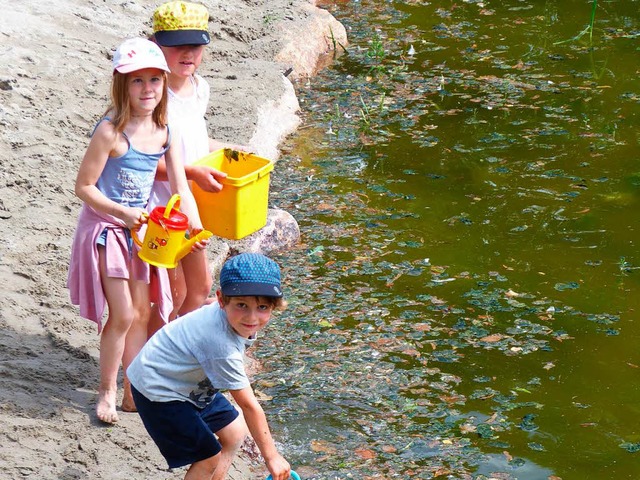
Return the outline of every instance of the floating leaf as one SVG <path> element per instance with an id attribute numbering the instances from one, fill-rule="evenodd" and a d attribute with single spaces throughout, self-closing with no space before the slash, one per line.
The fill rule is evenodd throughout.
<path id="1" fill-rule="evenodd" d="M 534 423 L 534 420 L 536 416 L 533 414 L 528 414 L 523 417 L 521 422 L 518 425 L 518 427 L 525 431 L 534 431 L 539 429 L 539 426 Z"/>
<path id="2" fill-rule="evenodd" d="M 559 291 L 570 290 L 578 289 L 580 285 L 576 282 L 568 282 L 566 283 L 556 283 L 554 287 L 555 289 Z"/>
<path id="3" fill-rule="evenodd" d="M 636 443 L 624 442 L 619 445 L 619 446 L 624 449 L 630 453 L 635 453 L 640 452 L 640 443 Z"/>
<path id="4" fill-rule="evenodd" d="M 371 459 L 375 458 L 375 454 L 372 450 L 363 448 L 359 448 L 355 450 L 355 454 L 364 459 Z"/>
<path id="5" fill-rule="evenodd" d="M 476 429 L 477 434 L 482 438 L 492 438 L 494 435 L 494 433 L 491 426 L 483 423 L 477 426 Z"/>

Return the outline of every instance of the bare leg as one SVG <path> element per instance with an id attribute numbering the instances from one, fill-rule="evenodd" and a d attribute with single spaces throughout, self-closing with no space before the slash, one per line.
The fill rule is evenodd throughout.
<path id="1" fill-rule="evenodd" d="M 127 377 L 125 372 L 123 379 L 123 397 L 121 405 L 121 410 L 125 412 L 138 412 L 132 395 L 131 388 L 131 384 Z"/>
<path id="2" fill-rule="evenodd" d="M 131 385 L 126 375 L 126 370 L 147 341 L 147 329 L 150 313 L 149 286 L 142 281 L 129 280 L 129 286 L 133 302 L 133 310 L 134 314 L 133 321 L 127 333 L 122 357 L 123 371 L 125 372 L 124 381 L 124 393 L 121 407 L 123 411 L 132 412 L 137 412 L 131 391 Z"/>
<path id="3" fill-rule="evenodd" d="M 123 279 L 110 278 L 106 276 L 104 248 L 99 247 L 99 262 L 103 289 L 107 300 L 109 311 L 109 317 L 100 337 L 100 381 L 96 411 L 98 419 L 106 423 L 114 423 L 118 421 L 118 416 L 116 410 L 117 376 L 124 349 L 126 335 L 133 320 L 133 306 L 127 281 Z"/>
<path id="4" fill-rule="evenodd" d="M 241 415 L 231 423 L 216 433 L 222 446 L 221 452 L 214 456 L 202 461 L 192 464 L 185 476 L 185 480 L 223 480 L 225 479 L 235 457 L 236 453 L 241 446 L 248 433 L 245 421 Z"/>
<path id="5" fill-rule="evenodd" d="M 237 452 L 240 448 L 248 434 L 248 429 L 243 417 L 241 415 L 231 423 L 216 433 L 222 446 L 222 450 L 219 455 L 219 459 L 211 480 L 221 480 L 225 479 L 235 457 Z"/>
<path id="6" fill-rule="evenodd" d="M 171 290 L 173 309 L 168 320 L 171 321 L 177 318 L 179 309 L 183 303 L 186 296 L 186 287 L 180 262 L 175 269 L 170 269 L 167 271 Z M 149 320 L 147 336 L 149 338 L 158 330 L 163 327 L 165 323 L 160 315 L 158 305 L 156 304 L 151 307 L 151 315 Z"/>
<path id="7" fill-rule="evenodd" d="M 183 258 L 181 262 L 184 280 L 186 287 L 186 296 L 179 310 L 179 315 L 183 315 L 202 306 L 211 292 L 213 281 L 208 265 L 206 250 L 199 250 L 201 251 L 192 252 Z"/>
<path id="8" fill-rule="evenodd" d="M 209 458 L 195 463 L 190 466 L 184 478 L 186 480 L 211 480 L 213 473 L 215 470 L 221 455 L 221 453 L 214 456 Z"/>

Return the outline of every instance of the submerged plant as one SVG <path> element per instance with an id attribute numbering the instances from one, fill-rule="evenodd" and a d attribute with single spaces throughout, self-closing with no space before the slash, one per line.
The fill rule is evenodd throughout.
<path id="1" fill-rule="evenodd" d="M 369 71 L 372 74 L 381 72 L 384 68 L 382 63 L 386 55 L 383 43 L 380 35 L 376 33 L 373 37 L 365 54 L 366 57 L 371 60 L 373 64 Z"/>
<path id="2" fill-rule="evenodd" d="M 330 27 L 329 26 L 330 32 L 330 38 L 333 48 L 333 52 L 334 58 L 337 53 L 337 49 L 338 45 L 342 48 L 343 52 L 347 53 L 347 50 L 345 46 L 340 42 L 336 39 L 332 28 Z"/>
<path id="3" fill-rule="evenodd" d="M 593 28 L 594 24 L 596 11 L 597 7 L 597 0 L 592 0 L 592 6 L 590 22 L 580 33 L 573 37 L 573 38 L 553 43 L 556 45 L 578 40 L 583 36 L 589 32 L 589 45 L 592 45 L 593 32 Z"/>
<path id="4" fill-rule="evenodd" d="M 620 257 L 618 264 L 620 272 L 624 275 L 629 273 L 634 270 L 640 268 L 640 267 L 633 266 L 630 262 L 627 261 L 625 257 Z"/>
<path id="5" fill-rule="evenodd" d="M 374 124 L 373 120 L 375 115 L 380 115 L 384 107 L 385 96 L 384 91 L 377 106 L 372 107 L 368 105 L 360 95 L 360 99 L 361 107 L 359 111 L 360 115 L 358 130 L 362 135 L 370 135 L 375 133 Z"/>

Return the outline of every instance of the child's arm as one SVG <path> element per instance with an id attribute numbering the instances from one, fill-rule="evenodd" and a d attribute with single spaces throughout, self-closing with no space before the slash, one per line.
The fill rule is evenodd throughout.
<path id="1" fill-rule="evenodd" d="M 203 229 L 196 203 L 188 183 L 179 150 L 180 141 L 174 131 L 173 141 L 165 154 L 166 171 L 172 192 L 180 195 L 180 199 L 181 211 L 186 214 L 189 219 L 190 233 L 195 234 Z M 205 241 L 198 243 L 203 243 L 203 246 L 209 242 Z"/>
<path id="2" fill-rule="evenodd" d="M 227 177 L 226 173 L 208 166 L 191 165 L 184 165 L 185 173 L 187 179 L 195 182 L 204 191 L 216 193 L 223 189 L 222 180 Z M 209 153 L 224 148 L 231 148 L 235 150 L 240 150 L 249 152 L 250 148 L 245 146 L 228 144 L 209 138 Z M 167 169 L 165 160 L 161 159 L 157 166 L 156 177 L 157 180 L 168 181 Z M 173 136 L 177 135 L 177 131 L 173 130 Z"/>
<path id="3" fill-rule="evenodd" d="M 187 179 L 196 182 L 204 191 L 216 193 L 222 190 L 221 180 L 227 177 L 227 174 L 208 166 L 184 165 L 185 174 Z M 166 163 L 164 159 L 160 159 L 156 173 L 156 180 L 167 181 L 168 179 Z"/>
<path id="4" fill-rule="evenodd" d="M 240 390 L 231 390 L 230 392 L 235 401 L 242 410 L 247 425 L 251 434 L 259 448 L 268 469 L 272 476 L 273 480 L 289 480 L 291 468 L 289 464 L 285 458 L 281 456 L 277 450 L 270 431 L 264 411 L 257 400 L 251 387 L 249 386 Z"/>
<path id="5" fill-rule="evenodd" d="M 124 206 L 107 198 L 96 186 L 97 181 L 102 173 L 110 155 L 116 147 L 118 135 L 110 122 L 104 120 L 97 127 L 91 139 L 78 171 L 75 186 L 75 193 L 80 199 L 95 210 L 121 219 L 128 229 L 138 230 L 146 221 L 145 213 L 143 209 Z"/>
<path id="6" fill-rule="evenodd" d="M 204 166 L 186 165 L 185 168 L 187 178 L 196 182 L 202 190 L 209 192 L 217 193 L 223 189 L 222 180 L 227 177 L 227 173 L 215 169 L 211 167 Z M 223 148 L 229 148 L 249 152 L 251 148 L 241 145 L 235 145 L 222 142 L 209 138 L 209 151 L 210 153 Z"/>

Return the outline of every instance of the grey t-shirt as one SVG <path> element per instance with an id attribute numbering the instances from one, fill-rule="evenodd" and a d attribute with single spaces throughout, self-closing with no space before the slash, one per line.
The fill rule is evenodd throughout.
<path id="1" fill-rule="evenodd" d="M 199 407 L 203 407 L 209 402 L 217 390 L 239 390 L 250 385 L 244 367 L 244 352 L 255 341 L 240 336 L 232 329 L 227 320 L 226 314 L 216 302 L 189 313 L 166 325 L 152 336 L 128 368 L 127 375 L 133 386 L 151 401 L 164 402 L 177 400 L 190 402 Z"/>

